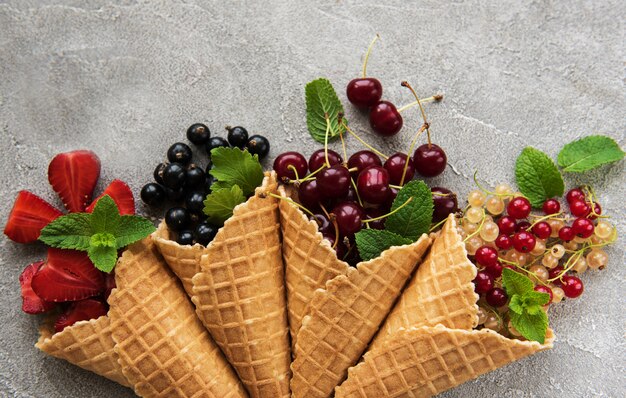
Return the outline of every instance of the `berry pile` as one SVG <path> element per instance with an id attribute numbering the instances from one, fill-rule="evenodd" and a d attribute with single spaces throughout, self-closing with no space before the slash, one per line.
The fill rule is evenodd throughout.
<path id="1" fill-rule="evenodd" d="M 601 207 L 590 187 L 574 188 L 565 195 L 569 212 L 561 211 L 561 203 L 556 199 L 549 199 L 544 202 L 541 214 L 532 214 L 530 202 L 519 193 L 514 193 L 508 185 L 497 185 L 494 193 L 477 190 L 468 193 L 468 205 L 458 228 L 465 241 L 466 249 L 479 270 L 475 280 L 475 291 L 480 295 L 479 324 L 506 335 L 521 336 L 508 321 L 508 297 L 502 286 L 501 276 L 504 266 L 525 274 L 535 283 L 534 291 L 550 294 L 550 304 L 559 302 L 564 298 L 577 298 L 583 293 L 584 285 L 578 275 L 589 269 L 602 269 L 607 265 L 608 257 L 602 247 L 615 242 L 617 230 L 601 216 Z"/>
<path id="2" fill-rule="evenodd" d="M 203 245 L 209 244 L 215 236 L 220 226 L 209 224 L 203 211 L 204 202 L 211 189 L 214 180 L 213 176 L 209 173 L 212 168 L 211 155 L 211 150 L 221 147 L 234 147 L 246 150 L 262 159 L 268 155 L 270 148 L 270 144 L 266 137 L 258 135 L 249 136 L 246 129 L 239 126 L 226 128 L 228 132 L 227 138 L 212 136 L 208 127 L 200 122 L 190 126 L 187 130 L 187 137 L 189 141 L 198 146 L 203 146 L 208 156 L 208 164 L 204 169 L 193 162 L 193 152 L 189 145 L 179 142 L 170 146 L 167 152 L 167 162 L 159 163 L 154 171 L 154 182 L 144 185 L 141 191 L 141 198 L 144 203 L 150 206 L 162 206 L 168 200 L 173 206 L 166 210 L 164 218 L 169 229 L 177 234 L 176 241 L 182 245 L 191 245 L 197 243 Z"/>

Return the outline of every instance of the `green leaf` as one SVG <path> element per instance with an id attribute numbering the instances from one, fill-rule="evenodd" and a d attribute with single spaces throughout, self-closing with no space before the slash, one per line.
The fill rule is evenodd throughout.
<path id="1" fill-rule="evenodd" d="M 509 312 L 511 322 L 517 331 L 528 340 L 536 341 L 542 344 L 544 344 L 548 325 L 548 318 L 545 312 L 539 306 L 539 311 L 533 314 L 532 314 L 525 310 L 521 315 L 515 312 Z"/>
<path id="2" fill-rule="evenodd" d="M 246 150 L 243 151 L 238 148 L 230 148 L 221 147 L 215 148 L 211 151 L 211 159 L 213 164 L 213 168 L 209 173 L 218 180 L 213 184 L 212 189 L 217 191 L 223 189 L 229 189 L 236 185 L 240 187 L 246 197 L 252 195 L 257 187 L 261 185 L 264 177 L 263 170 L 257 155 L 252 155 Z"/>
<path id="3" fill-rule="evenodd" d="M 232 216 L 234 207 L 241 203 L 245 202 L 246 199 L 240 187 L 235 185 L 228 189 L 222 189 L 215 191 L 208 195 L 204 202 L 204 212 L 208 217 L 208 221 L 217 225 L 222 225 L 226 220 Z"/>
<path id="4" fill-rule="evenodd" d="M 535 315 L 542 311 L 543 311 L 542 306 L 537 304 L 533 304 L 531 305 L 527 305 L 527 307 L 525 309 L 527 313 L 531 315 Z"/>
<path id="5" fill-rule="evenodd" d="M 504 268 L 502 275 L 502 282 L 505 289 L 509 297 L 513 297 L 513 295 L 519 295 L 523 297 L 527 293 L 533 292 L 534 287 L 534 283 L 526 276 L 512 270 L 508 268 Z"/>
<path id="6" fill-rule="evenodd" d="M 509 309 L 514 312 L 518 314 L 522 314 L 524 310 L 524 304 L 522 298 L 522 296 L 518 294 L 513 294 L 509 302 Z"/>
<path id="7" fill-rule="evenodd" d="M 121 217 L 116 203 L 108 194 L 98 200 L 91 216 L 91 226 L 94 233 L 102 233 L 107 232 L 115 235 L 120 222 Z"/>
<path id="8" fill-rule="evenodd" d="M 595 135 L 591 135 L 577 140 L 565 145 L 558 155 L 558 164 L 566 172 L 583 172 L 594 169 L 602 165 L 618 161 L 622 159 L 625 153 L 614 140 L 607 136 Z"/>
<path id="9" fill-rule="evenodd" d="M 116 247 L 116 240 L 115 236 L 109 233 L 96 233 L 91 237 L 90 242 L 90 247 Z"/>
<path id="10" fill-rule="evenodd" d="M 60 217 L 56 219 L 43 228 L 40 235 L 39 240 L 52 247 L 66 249 L 87 250 L 90 244 L 90 239 L 93 232 L 91 226 L 91 215 L 86 213 L 72 213 Z"/>
<path id="11" fill-rule="evenodd" d="M 332 85 L 328 79 L 323 78 L 319 78 L 308 83 L 305 88 L 305 92 L 307 119 L 307 126 L 310 133 L 313 138 L 320 143 L 324 144 L 327 128 L 326 114 L 330 122 L 329 140 L 338 136 L 340 132 L 343 132 L 343 127 L 340 127 L 338 117 L 339 113 L 343 114 L 344 110 L 342 105 Z M 347 123 L 346 118 L 342 119 Z"/>
<path id="12" fill-rule="evenodd" d="M 552 160 L 544 153 L 532 147 L 526 147 L 522 152 L 517 159 L 515 172 L 516 176 L 516 181 L 521 193 L 528 198 L 533 207 L 540 207 L 545 200 L 557 196 L 562 196 L 564 191 L 564 183 L 561 174 Z"/>
<path id="13" fill-rule="evenodd" d="M 88 251 L 88 255 L 90 259 L 93 263 L 97 269 L 107 273 L 112 271 L 116 264 L 118 256 L 116 247 L 114 246 L 102 245 L 104 246 L 90 246 Z"/>
<path id="14" fill-rule="evenodd" d="M 384 251 L 393 246 L 399 246 L 413 243 L 412 240 L 403 237 L 387 230 L 363 229 L 356 233 L 355 237 L 357 248 L 362 259 L 366 261 L 378 257 Z"/>
<path id="15" fill-rule="evenodd" d="M 391 207 L 392 212 L 404 204 L 409 198 L 413 198 L 412 201 L 402 208 L 388 217 L 385 223 L 386 230 L 390 231 L 410 240 L 415 241 L 424 233 L 428 233 L 432 222 L 433 208 L 434 208 L 431 190 L 424 182 L 415 180 L 406 184 L 399 192 Z"/>
<path id="16" fill-rule="evenodd" d="M 524 294 L 523 298 L 527 306 L 536 305 L 542 306 L 548 304 L 550 297 L 548 293 L 544 293 L 535 291 L 531 291 Z"/>
<path id="17" fill-rule="evenodd" d="M 116 237 L 116 247 L 120 249 L 128 245 L 144 238 L 153 233 L 156 229 L 151 221 L 142 217 L 131 215 L 123 215 L 121 218 Z"/>

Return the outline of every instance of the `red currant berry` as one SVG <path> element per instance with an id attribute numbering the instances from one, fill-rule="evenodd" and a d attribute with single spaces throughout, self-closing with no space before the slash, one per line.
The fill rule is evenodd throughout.
<path id="1" fill-rule="evenodd" d="M 287 179 L 289 180 L 299 178 L 306 176 L 307 170 L 307 162 L 305 157 L 299 153 L 291 151 L 280 154 L 274 161 L 273 168 L 276 172 L 279 179 L 283 180 Z"/>
<path id="2" fill-rule="evenodd" d="M 552 233 L 552 229 L 550 225 L 546 222 L 545 221 L 541 221 L 533 226 L 532 229 L 532 233 L 536 236 L 541 239 L 548 239 Z"/>
<path id="3" fill-rule="evenodd" d="M 478 264 L 484 266 L 489 266 L 498 263 L 498 252 L 493 248 L 489 246 L 482 246 L 478 248 L 475 254 L 475 258 Z"/>
<path id="4" fill-rule="evenodd" d="M 351 103 L 360 108 L 365 109 L 370 107 L 379 102 L 382 95 L 383 89 L 379 80 L 374 78 L 356 78 L 349 82 L 346 89 L 346 93 L 348 98 Z"/>
<path id="5" fill-rule="evenodd" d="M 570 204 L 575 201 L 583 201 L 583 203 L 585 199 L 585 195 L 583 191 L 579 188 L 574 188 L 567 192 L 566 197 L 567 202 Z"/>
<path id="6" fill-rule="evenodd" d="M 516 224 L 515 232 L 523 231 L 528 231 L 531 225 L 530 222 L 526 221 L 521 221 Z"/>
<path id="7" fill-rule="evenodd" d="M 535 237 L 530 233 L 526 231 L 521 231 L 516 233 L 513 237 L 513 245 L 516 250 L 521 253 L 528 253 L 534 249 L 536 242 Z"/>
<path id="8" fill-rule="evenodd" d="M 348 163 L 348 168 L 352 169 L 357 168 L 356 172 L 352 173 L 356 176 L 362 171 L 367 168 L 373 166 L 382 166 L 382 163 L 379 157 L 374 153 L 370 151 L 366 150 L 362 150 L 357 152 L 350 156 Z"/>
<path id="9" fill-rule="evenodd" d="M 536 285 L 534 288 L 534 290 L 541 293 L 545 293 L 549 295 L 549 301 L 547 304 L 553 303 L 552 302 L 553 298 L 553 294 L 552 290 L 548 287 L 543 285 Z"/>
<path id="10" fill-rule="evenodd" d="M 562 274 L 564 270 L 563 266 L 558 266 L 556 267 L 548 270 L 549 280 L 556 286 L 561 286 L 561 279 L 554 279 L 557 278 Z"/>
<path id="11" fill-rule="evenodd" d="M 572 225 L 572 229 L 575 235 L 581 238 L 585 239 L 590 237 L 594 232 L 594 226 L 592 221 L 586 218 L 579 218 L 574 221 Z"/>
<path id="12" fill-rule="evenodd" d="M 500 278 L 502 274 L 503 268 L 504 268 L 500 262 L 496 262 L 495 264 L 488 266 L 486 266 L 484 270 L 488 273 L 495 279 Z"/>
<path id="13" fill-rule="evenodd" d="M 560 203 L 555 199 L 549 199 L 544 202 L 542 209 L 544 213 L 544 214 L 549 215 L 559 213 L 560 209 Z"/>
<path id="14" fill-rule="evenodd" d="M 447 162 L 447 157 L 442 148 L 434 144 L 425 144 L 418 147 L 414 153 L 413 162 L 415 170 L 421 175 L 425 177 L 434 177 L 442 173 L 445 169 Z"/>
<path id="15" fill-rule="evenodd" d="M 357 189 L 361 199 L 368 203 L 381 204 L 387 200 L 390 191 L 389 182 L 389 174 L 384 168 L 377 166 L 372 166 L 362 171 L 357 178 Z"/>
<path id="16" fill-rule="evenodd" d="M 499 219 L 497 223 L 499 228 L 500 233 L 509 235 L 514 233 L 516 230 L 516 222 L 514 218 L 509 216 L 504 216 Z"/>
<path id="17" fill-rule="evenodd" d="M 409 160 L 407 165 L 407 155 L 403 153 L 396 153 L 385 161 L 384 168 L 388 171 L 390 179 L 390 183 L 396 185 L 403 185 L 412 180 L 415 172 L 412 159 Z M 404 170 L 406 165 L 406 171 Z"/>
<path id="18" fill-rule="evenodd" d="M 560 239 L 565 242 L 568 242 L 574 239 L 575 235 L 575 234 L 572 228 L 567 226 L 565 226 L 560 229 L 558 233 L 559 239 Z"/>
<path id="19" fill-rule="evenodd" d="M 523 219 L 527 218 L 530 214 L 531 210 L 531 205 L 527 198 L 521 197 L 516 197 L 511 200 L 507 206 L 507 214 L 516 219 Z"/>
<path id="20" fill-rule="evenodd" d="M 585 217 L 590 213 L 591 209 L 591 207 L 586 202 L 579 200 L 575 200 L 577 201 L 570 202 L 570 212 L 576 217 Z"/>
<path id="21" fill-rule="evenodd" d="M 479 271 L 476 277 L 473 282 L 475 286 L 475 293 L 482 294 L 486 293 L 493 288 L 493 277 L 488 273 L 484 271 Z"/>
<path id="22" fill-rule="evenodd" d="M 350 236 L 362 229 L 362 222 L 364 215 L 362 208 L 358 204 L 351 202 L 343 202 L 336 206 L 335 207 L 332 212 L 334 214 L 338 227 L 341 236 Z"/>
<path id="23" fill-rule="evenodd" d="M 593 212 L 590 212 L 588 216 L 587 217 L 592 220 L 598 219 L 597 218 L 598 216 L 602 214 L 602 209 L 599 203 L 595 202 L 593 206 Z"/>
<path id="24" fill-rule="evenodd" d="M 310 156 L 308 164 L 309 169 L 312 173 L 316 171 L 323 166 L 326 165 L 326 154 L 324 149 L 317 150 Z M 337 165 L 342 163 L 342 159 L 340 155 L 336 152 L 329 149 L 328 152 L 328 160 L 331 166 Z"/>
<path id="25" fill-rule="evenodd" d="M 449 190 L 445 188 L 439 187 L 434 187 L 430 189 L 432 190 L 434 207 L 433 216 L 433 223 L 438 223 L 448 217 L 449 214 L 454 213 L 458 211 L 458 203 L 456 194 Z"/>
<path id="26" fill-rule="evenodd" d="M 571 298 L 576 298 L 580 296 L 584 291 L 584 287 L 582 281 L 578 277 L 571 275 L 567 275 L 562 278 L 562 284 L 561 288 L 562 288 L 566 297 Z"/>
<path id="27" fill-rule="evenodd" d="M 495 243 L 498 248 L 502 250 L 506 250 L 510 249 L 513 245 L 512 239 L 507 235 L 503 234 L 501 234 L 496 238 Z"/>
<path id="28" fill-rule="evenodd" d="M 493 288 L 487 292 L 485 297 L 488 304 L 494 307 L 500 307 L 505 305 L 508 301 L 508 297 L 504 289 L 500 288 Z"/>
<path id="29" fill-rule="evenodd" d="M 350 179 L 350 174 L 347 168 L 342 165 L 335 165 L 331 167 L 323 169 L 317 176 L 317 186 L 320 194 L 329 199 L 345 197 L 348 193 L 351 184 Z"/>
<path id="30" fill-rule="evenodd" d="M 371 107 L 369 117 L 370 124 L 373 130 L 380 135 L 385 136 L 392 136 L 398 133 L 402 127 L 403 123 L 403 119 L 393 103 L 386 101 L 380 101 Z"/>

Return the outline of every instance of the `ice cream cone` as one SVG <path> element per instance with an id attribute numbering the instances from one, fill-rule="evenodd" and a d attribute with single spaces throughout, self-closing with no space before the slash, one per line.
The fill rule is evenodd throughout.
<path id="1" fill-rule="evenodd" d="M 123 374 L 139 396 L 146 397 L 247 397 L 246 392 L 230 366 L 196 315 L 193 306 L 175 275 L 171 273 L 151 239 L 147 238 L 128 247 L 119 260 L 116 269 L 116 287 L 109 298 L 110 308 L 109 314 L 112 336 Z"/>
<path id="2" fill-rule="evenodd" d="M 291 386 L 294 398 L 303 397 L 328 397 L 332 395 L 334 388 L 346 378 L 348 368 L 357 362 L 393 305 L 417 264 L 430 244 L 430 238 L 424 234 L 418 241 L 409 245 L 393 247 L 385 251 L 378 258 L 358 264 L 356 268 L 350 268 L 345 275 L 340 275 L 326 283 L 325 289 L 320 289 L 315 292 L 298 333 L 295 351 L 295 359 L 292 365 L 293 376 Z"/>
<path id="3" fill-rule="evenodd" d="M 201 258 L 201 271 L 193 277 L 193 302 L 196 306 L 198 315 L 237 372 L 252 397 L 289 397 L 290 364 L 291 358 L 288 330 L 283 263 L 281 253 L 278 207 L 278 199 L 265 194 L 276 191 L 277 184 L 274 173 L 266 177 L 263 184 L 247 202 L 236 207 L 231 218 L 227 220 Z"/>

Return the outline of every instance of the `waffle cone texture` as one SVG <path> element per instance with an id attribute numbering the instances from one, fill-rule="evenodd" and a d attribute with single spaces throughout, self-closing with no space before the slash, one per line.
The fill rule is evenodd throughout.
<path id="1" fill-rule="evenodd" d="M 472 330 L 477 322 L 477 298 L 472 281 L 476 274 L 476 268 L 468 259 L 461 236 L 456 231 L 456 222 L 452 214 L 435 240 L 428 255 L 403 293 L 361 362 L 349 370 L 347 380 L 335 390 L 336 398 L 377 397 L 429 397 L 440 393 L 521 358 L 552 347 L 554 336 L 549 329 L 544 344 L 508 338 L 488 329 Z"/>

